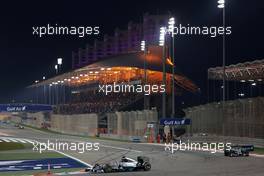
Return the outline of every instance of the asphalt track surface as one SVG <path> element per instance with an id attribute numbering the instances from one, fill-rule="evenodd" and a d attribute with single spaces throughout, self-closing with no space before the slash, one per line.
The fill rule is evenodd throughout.
<path id="1" fill-rule="evenodd" d="M 149 156 L 152 167 L 151 171 L 146 172 L 142 171 L 136 172 L 116 173 L 106 174 L 97 174 L 99 175 L 124 176 L 122 175 L 131 176 L 172 176 L 176 175 L 183 176 L 246 176 L 262 176 L 264 172 L 264 157 L 255 157 L 251 156 L 247 157 L 226 157 L 221 153 L 217 153 L 213 154 L 209 152 L 187 151 L 179 151 L 173 154 L 164 151 L 164 146 L 135 143 L 120 142 L 105 140 L 90 139 L 73 136 L 49 133 L 27 128 L 23 129 L 18 129 L 10 125 L 0 125 L 0 136 L 9 136 L 39 141 L 40 142 L 47 142 L 47 140 L 53 141 L 76 142 L 96 142 L 100 143 L 100 147 L 99 151 L 88 151 L 81 153 L 74 151 L 63 151 L 64 153 L 91 165 L 97 163 L 112 162 L 116 160 L 118 161 L 124 155 L 128 157 L 135 158 L 140 155 Z M 87 174 L 79 174 L 82 175 L 89 175 Z"/>

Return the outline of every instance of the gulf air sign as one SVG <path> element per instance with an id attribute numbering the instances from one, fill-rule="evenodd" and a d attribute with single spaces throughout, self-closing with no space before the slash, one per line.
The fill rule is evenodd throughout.
<path id="1" fill-rule="evenodd" d="M 160 119 L 160 125 L 170 126 L 179 125 L 190 125 L 191 123 L 191 119 L 181 118 L 162 118 L 164 119 Z"/>
<path id="2" fill-rule="evenodd" d="M 22 112 L 26 110 L 26 106 L 7 106 L 6 109 L 7 112 Z"/>
<path id="3" fill-rule="evenodd" d="M 49 105 L 42 105 L 26 104 L 0 104 L 0 112 L 24 112 L 28 111 L 31 112 L 48 111 L 52 111 L 52 107 Z"/>

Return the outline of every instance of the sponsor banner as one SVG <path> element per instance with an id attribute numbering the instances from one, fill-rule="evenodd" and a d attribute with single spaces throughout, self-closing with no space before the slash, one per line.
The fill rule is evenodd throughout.
<path id="1" fill-rule="evenodd" d="M 44 111 L 52 111 L 52 107 L 49 105 L 37 105 L 21 104 L 0 104 L 0 112 L 24 112 L 28 111 L 32 112 L 33 110 L 33 112 Z"/>
<path id="2" fill-rule="evenodd" d="M 191 123 L 191 119 L 181 118 L 162 118 L 164 119 L 160 119 L 160 125 L 170 126 L 177 125 L 190 125 Z"/>

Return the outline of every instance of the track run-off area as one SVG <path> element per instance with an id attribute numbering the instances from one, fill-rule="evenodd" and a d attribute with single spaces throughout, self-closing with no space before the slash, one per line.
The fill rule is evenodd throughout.
<path id="1" fill-rule="evenodd" d="M 99 150 L 86 150 L 82 152 L 74 150 L 60 150 L 59 153 L 66 157 L 61 159 L 57 158 L 57 162 L 52 163 L 43 159 L 41 164 L 35 165 L 33 160 L 31 163 L 14 161 L 13 165 L 27 165 L 33 168 L 43 167 L 43 169 L 50 167 L 51 171 L 70 165 L 77 167 L 88 167 L 93 165 L 96 163 L 104 163 L 116 161 L 119 161 L 122 156 L 126 156 L 131 158 L 135 158 L 138 156 L 146 156 L 150 158 L 150 162 L 152 166 L 151 170 L 146 172 L 142 171 L 136 172 L 101 174 L 99 175 L 125 175 L 142 176 L 146 175 L 153 176 L 157 176 L 161 175 L 165 176 L 182 175 L 186 176 L 191 175 L 211 176 L 214 175 L 220 176 L 221 175 L 227 176 L 228 175 L 240 175 L 262 176 L 264 172 L 264 157 L 261 157 L 252 155 L 248 157 L 226 157 L 220 152 L 215 153 L 196 151 L 178 151 L 172 154 L 164 150 L 164 145 L 123 142 L 119 141 L 105 140 L 94 138 L 82 137 L 60 134 L 38 130 L 26 127 L 23 129 L 19 129 L 10 124 L 0 126 L 0 143 L 9 141 L 12 142 L 25 143 L 35 141 L 42 143 L 52 142 L 81 143 L 99 143 Z M 87 175 L 87 173 L 76 173 L 73 175 Z M 81 165 L 75 166 L 75 162 Z M 10 166 L 10 163 L 4 163 L 9 166 Z M 50 166 L 47 165 L 49 162 Z"/>

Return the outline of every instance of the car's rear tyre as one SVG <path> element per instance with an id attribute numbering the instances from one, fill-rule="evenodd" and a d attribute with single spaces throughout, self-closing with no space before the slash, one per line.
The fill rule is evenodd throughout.
<path id="1" fill-rule="evenodd" d="M 144 171 L 149 171 L 151 169 L 151 165 L 148 163 L 147 162 L 144 166 Z"/>

